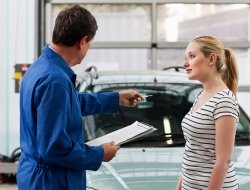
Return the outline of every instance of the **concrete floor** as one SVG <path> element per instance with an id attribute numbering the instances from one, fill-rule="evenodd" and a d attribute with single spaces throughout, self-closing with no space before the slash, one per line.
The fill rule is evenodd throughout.
<path id="1" fill-rule="evenodd" d="M 17 185 L 9 184 L 0 184 L 0 190 L 18 190 Z"/>

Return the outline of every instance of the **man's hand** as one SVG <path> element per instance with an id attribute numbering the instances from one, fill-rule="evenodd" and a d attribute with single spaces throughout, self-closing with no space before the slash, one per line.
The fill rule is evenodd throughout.
<path id="1" fill-rule="evenodd" d="M 116 145 L 114 145 L 114 142 L 110 142 L 108 143 L 104 143 L 102 146 L 104 150 L 104 154 L 103 161 L 106 162 L 107 162 L 113 159 L 114 156 L 115 158 L 116 153 L 120 148 L 120 146 Z"/>
<path id="2" fill-rule="evenodd" d="M 128 90 L 123 90 L 119 91 L 119 101 L 120 105 L 126 106 L 129 107 L 133 107 L 137 105 L 137 103 L 145 99 L 143 97 L 141 94 L 134 90 L 130 89 Z"/>

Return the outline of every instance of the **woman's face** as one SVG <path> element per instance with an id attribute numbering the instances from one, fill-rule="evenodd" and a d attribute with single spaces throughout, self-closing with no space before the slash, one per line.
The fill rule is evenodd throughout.
<path id="1" fill-rule="evenodd" d="M 200 45 L 196 42 L 190 42 L 187 47 L 185 53 L 185 57 L 184 64 L 183 64 L 185 68 L 188 75 L 188 78 L 191 80 L 198 80 L 202 82 L 204 78 L 205 77 L 207 76 L 209 67 L 210 57 L 206 58 L 202 52 L 200 50 Z"/>

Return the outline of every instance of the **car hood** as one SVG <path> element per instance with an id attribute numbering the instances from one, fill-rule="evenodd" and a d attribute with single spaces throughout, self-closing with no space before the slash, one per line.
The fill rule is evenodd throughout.
<path id="1" fill-rule="evenodd" d="M 107 163 L 103 163 L 98 171 L 87 171 L 87 178 L 88 186 L 98 190 L 150 190 L 154 189 L 158 190 L 169 189 L 167 190 L 175 189 L 178 178 L 180 174 L 181 169 L 182 155 L 185 148 L 169 148 L 121 148 L 118 152 L 116 157 L 111 161 Z M 250 156 L 246 153 L 249 147 L 236 147 L 234 153 L 234 162 L 241 190 L 249 190 L 250 182 Z"/>

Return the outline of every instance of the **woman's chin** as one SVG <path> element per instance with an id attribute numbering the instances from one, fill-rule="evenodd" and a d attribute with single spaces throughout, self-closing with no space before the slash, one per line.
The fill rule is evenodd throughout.
<path id="1" fill-rule="evenodd" d="M 188 79 L 191 80 L 195 80 L 195 79 L 192 75 L 188 75 Z"/>

